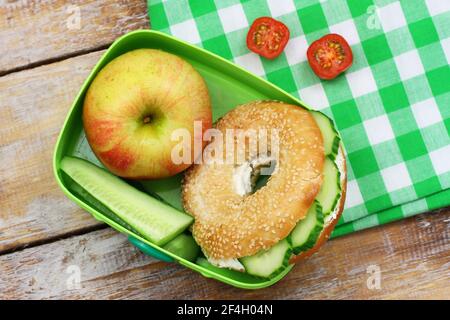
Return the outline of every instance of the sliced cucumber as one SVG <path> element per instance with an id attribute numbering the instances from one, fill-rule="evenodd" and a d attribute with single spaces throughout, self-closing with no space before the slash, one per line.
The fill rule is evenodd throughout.
<path id="1" fill-rule="evenodd" d="M 338 134 L 331 119 L 322 113 L 317 111 L 310 111 L 320 129 L 323 137 L 324 143 L 325 155 L 329 157 L 334 160 L 337 154 L 339 147 L 340 139 Z"/>
<path id="2" fill-rule="evenodd" d="M 77 183 L 70 178 L 66 173 L 65 178 L 68 182 L 70 190 L 80 198 L 86 202 L 92 207 L 118 224 L 127 229 L 135 233 L 139 234 L 137 231 L 124 221 L 107 207 L 102 203 L 95 198 L 85 190 Z"/>
<path id="3" fill-rule="evenodd" d="M 278 274 L 288 266 L 290 257 L 292 252 L 289 245 L 287 239 L 283 239 L 274 246 L 268 250 L 262 251 L 252 256 L 241 258 L 239 260 L 244 266 L 247 273 L 256 276 L 266 278 L 272 278 Z"/>
<path id="4" fill-rule="evenodd" d="M 298 254 L 303 251 L 310 249 L 314 246 L 323 229 L 324 222 L 324 218 L 320 204 L 315 201 L 308 211 L 306 217 L 298 222 L 294 229 L 288 238 L 291 245 L 293 249 L 294 254 Z"/>
<path id="5" fill-rule="evenodd" d="M 193 218 L 169 206 L 164 204 L 142 192 L 134 188 L 119 178 L 87 161 L 78 158 L 66 157 L 61 162 L 61 169 L 85 190 L 143 236 L 157 245 L 163 245 L 174 238 L 181 233 L 193 222 Z"/>
<path id="6" fill-rule="evenodd" d="M 200 248 L 198 244 L 197 244 L 192 236 L 185 233 L 182 233 L 172 240 L 162 247 L 163 248 L 189 261 L 194 261 L 198 256 L 200 252 Z"/>
<path id="7" fill-rule="evenodd" d="M 340 173 L 335 163 L 331 159 L 327 157 L 325 160 L 323 174 L 324 172 L 324 178 L 321 189 L 316 199 L 321 205 L 324 216 L 329 215 L 334 209 L 339 199 L 341 194 L 340 177 Z"/>

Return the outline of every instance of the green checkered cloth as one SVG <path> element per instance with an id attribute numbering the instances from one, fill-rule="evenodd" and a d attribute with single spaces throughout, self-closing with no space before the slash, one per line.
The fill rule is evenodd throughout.
<path id="1" fill-rule="evenodd" d="M 333 118 L 341 134 L 347 152 L 348 166 L 348 192 L 344 213 L 332 236 L 337 236 L 411 216 L 423 212 L 450 205 L 450 0 L 407 0 L 403 1 L 379 0 L 318 1 L 268 0 L 241 1 L 233 0 L 149 0 L 150 23 L 153 29 L 168 33 L 213 52 L 268 80 Z M 342 34 L 352 47 L 354 58 L 353 66 L 343 75 L 331 81 L 322 81 L 312 71 L 305 57 L 308 44 L 328 33 Z M 260 16 L 271 16 L 284 22 L 290 29 L 291 37 L 283 53 L 272 62 L 249 51 L 246 46 L 246 35 L 250 24 Z"/>

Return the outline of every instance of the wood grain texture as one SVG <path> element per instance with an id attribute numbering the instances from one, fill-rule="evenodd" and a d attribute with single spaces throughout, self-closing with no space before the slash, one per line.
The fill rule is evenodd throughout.
<path id="1" fill-rule="evenodd" d="M 65 197 L 57 185 L 52 170 L 52 157 L 57 137 L 74 98 L 86 77 L 104 51 L 99 51 L 48 65 L 0 77 L 0 230 L 0 252 L 20 246 L 77 231 L 100 224 Z"/>
<path id="2" fill-rule="evenodd" d="M 360 232 L 328 242 L 318 254 L 298 264 L 288 276 L 272 287 L 254 291 L 241 290 L 204 277 L 179 265 L 161 262 L 143 255 L 128 243 L 124 236 L 109 229 L 102 230 L 9 254 L 0 256 L 0 298 L 51 299 L 55 298 L 76 299 L 218 299 L 365 299 L 435 298 L 450 299 L 450 209 L 435 213 L 428 213 L 384 226 Z M 368 277 L 367 268 L 370 264 L 381 268 L 381 290 L 369 290 L 366 285 Z M 81 282 L 79 289 L 67 286 L 72 270 L 70 266 L 80 267 Z"/>
<path id="3" fill-rule="evenodd" d="M 64 0 L 50 0 L 46 1 L 32 0 L 0 0 L 0 57 L 0 74 L 13 70 L 35 65 L 41 62 L 69 55 L 72 56 L 108 45 L 121 35 L 133 30 L 148 28 L 149 25 L 145 0 L 74 0 L 70 1 Z"/>
<path id="4" fill-rule="evenodd" d="M 68 110 L 83 81 L 103 51 L 95 51 L 107 46 L 119 36 L 129 31 L 148 27 L 146 0 L 46 0 L 0 0 L 0 75 L 9 74 L 0 78 L 0 299 L 94 299 L 98 298 L 117 299 L 171 299 L 175 298 L 198 299 L 362 299 L 437 298 L 450 299 L 450 208 L 418 216 L 330 241 L 313 257 L 298 264 L 288 276 L 273 287 L 255 291 L 241 290 L 204 277 L 179 265 L 161 262 L 143 255 L 128 243 L 125 237 L 108 228 L 91 232 L 102 225 L 66 198 L 59 189 L 53 176 L 51 163 L 54 144 Z M 366 283 L 368 278 L 367 269 L 370 265 L 380 266 L 382 274 L 380 290 L 368 290 Z M 79 266 L 81 273 L 80 289 L 70 287 L 71 277 Z M 78 9 L 80 14 L 80 29 L 74 25 Z M 84 232 L 61 241 L 57 238 Z M 9 252 L 29 245 L 33 247 L 13 252 Z"/>

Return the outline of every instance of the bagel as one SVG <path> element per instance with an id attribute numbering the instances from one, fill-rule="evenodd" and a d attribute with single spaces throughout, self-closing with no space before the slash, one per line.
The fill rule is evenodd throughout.
<path id="1" fill-rule="evenodd" d="M 207 258 L 216 265 L 242 269 L 236 259 L 253 255 L 263 249 L 268 249 L 289 235 L 299 220 L 305 217 L 320 189 L 322 182 L 322 174 L 325 156 L 321 132 L 314 119 L 308 111 L 297 106 L 273 101 L 258 101 L 239 106 L 228 113 L 216 123 L 215 128 L 225 135 L 227 129 L 256 130 L 262 129 L 277 130 L 279 137 L 278 157 L 275 170 L 264 187 L 253 193 L 248 192 L 248 186 L 238 187 L 236 175 L 245 174 L 248 164 L 254 166 L 266 162 L 270 155 L 264 154 L 253 154 L 248 152 L 248 143 L 239 144 L 235 138 L 233 142 L 235 154 L 245 148 L 245 162 L 240 164 L 234 156 L 232 163 L 220 163 L 205 161 L 190 168 L 185 174 L 182 189 L 182 199 L 185 210 L 196 218 L 191 232 Z M 226 148 L 226 137 L 223 143 Z"/>

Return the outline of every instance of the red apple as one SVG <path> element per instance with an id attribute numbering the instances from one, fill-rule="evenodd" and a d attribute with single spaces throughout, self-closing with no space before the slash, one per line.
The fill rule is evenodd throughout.
<path id="1" fill-rule="evenodd" d="M 88 141 L 94 153 L 109 170 L 118 176 L 134 179 L 155 179 L 174 175 L 186 169 L 201 153 L 204 146 L 203 133 L 212 126 L 211 104 L 206 84 L 198 72 L 187 62 L 179 57 L 163 51 L 151 49 L 138 49 L 119 56 L 104 67 L 98 74 L 88 89 L 83 106 L 83 123 Z M 186 129 L 190 135 L 190 145 L 186 148 L 190 161 L 179 163 L 172 160 L 172 149 L 180 142 L 173 139 L 172 134 L 176 129 Z M 194 124 L 197 120 L 201 122 L 201 132 L 194 133 Z"/>

